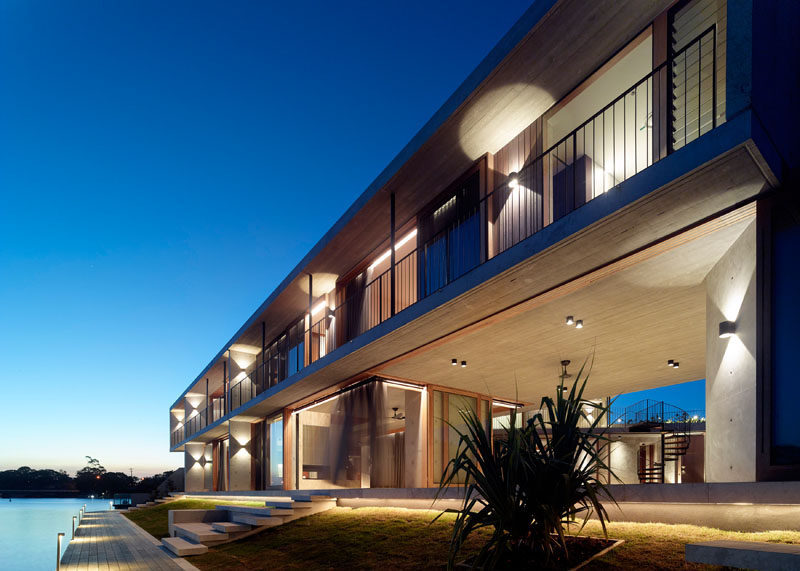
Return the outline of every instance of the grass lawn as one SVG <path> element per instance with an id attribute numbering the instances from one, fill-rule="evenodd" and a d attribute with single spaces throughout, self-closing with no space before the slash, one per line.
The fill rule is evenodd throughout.
<path id="1" fill-rule="evenodd" d="M 250 538 L 211 549 L 205 555 L 189 558 L 190 562 L 202 570 L 253 569 L 364 569 L 368 568 L 405 569 L 441 568 L 447 560 L 448 546 L 454 516 L 448 513 L 434 524 L 429 524 L 438 512 L 434 511 L 391 508 L 335 508 L 266 531 Z M 738 533 L 688 525 L 613 523 L 609 525 L 609 537 L 626 540 L 625 544 L 590 565 L 586 569 L 702 569 L 706 567 L 684 563 L 684 544 L 690 542 L 723 539 L 800 543 L 800 532 L 786 532 Z M 181 500 L 170 504 L 139 510 L 126 515 L 153 534 L 153 529 L 166 531 L 167 509 L 206 507 L 214 502 L 195 500 Z M 584 534 L 602 536 L 599 524 L 591 521 L 584 530 Z M 479 547 L 480 534 L 476 534 L 464 553 L 464 558 Z M 139 520 L 149 522 L 147 528 Z"/>
<path id="2" fill-rule="evenodd" d="M 189 499 L 174 501 L 129 512 L 123 514 L 132 521 L 158 539 L 168 536 L 168 511 L 174 509 L 213 509 L 217 505 L 238 505 L 263 507 L 265 502 L 229 502 Z"/>

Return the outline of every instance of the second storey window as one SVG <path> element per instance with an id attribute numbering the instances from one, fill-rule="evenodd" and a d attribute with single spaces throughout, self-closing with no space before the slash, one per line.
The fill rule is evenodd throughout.
<path id="1" fill-rule="evenodd" d="M 431 208 L 421 216 L 419 225 L 421 250 L 419 258 L 420 268 L 419 275 L 421 296 L 426 297 L 480 264 L 481 239 L 480 212 L 480 172 L 476 171 L 458 184 Z"/>

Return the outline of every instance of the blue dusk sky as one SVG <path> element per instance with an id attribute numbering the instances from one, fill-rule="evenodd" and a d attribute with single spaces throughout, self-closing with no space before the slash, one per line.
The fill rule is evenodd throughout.
<path id="1" fill-rule="evenodd" d="M 4 437 L 0 446 L 0 469 L 28 466 L 78 470 L 90 454 L 110 469 L 145 475 L 182 465 L 182 455 L 168 453 L 168 407 L 291 269 L 441 105 L 529 6 L 529 0 L 508 0 L 491 7 L 473 0 L 309 3 L 174 1 L 5 0 L 0 5 L 0 349 Z"/>

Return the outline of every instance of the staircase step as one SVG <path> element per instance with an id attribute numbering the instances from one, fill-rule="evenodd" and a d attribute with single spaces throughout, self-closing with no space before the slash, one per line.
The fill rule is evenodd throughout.
<path id="1" fill-rule="evenodd" d="M 330 496 L 326 495 L 312 494 L 294 494 L 290 497 L 296 502 L 311 502 L 329 500 L 335 499 Z"/>
<path id="2" fill-rule="evenodd" d="M 185 556 L 198 555 L 207 553 L 208 547 L 201 544 L 188 541 L 186 539 L 179 537 L 168 537 L 161 540 L 164 546 L 176 555 L 181 557 Z"/>
<path id="3" fill-rule="evenodd" d="M 173 527 L 178 535 L 196 542 L 201 543 L 223 541 L 227 540 L 229 537 L 227 533 L 218 531 L 213 528 L 211 524 L 198 522 L 196 523 L 185 523 L 177 524 Z"/>
<path id="4" fill-rule="evenodd" d="M 232 522 L 244 524 L 257 527 L 266 526 L 271 526 L 269 527 L 280 525 L 283 523 L 283 518 L 279 517 L 270 517 L 260 516 L 243 513 L 231 513 L 230 517 Z"/>
<path id="5" fill-rule="evenodd" d="M 220 532 L 228 533 L 239 532 L 243 532 L 251 530 L 253 526 L 246 524 L 239 523 L 233 522 L 225 521 L 223 522 L 214 522 L 211 524 L 213 529 Z"/>
<path id="6" fill-rule="evenodd" d="M 264 517 L 279 516 L 287 516 L 295 514 L 293 510 L 288 508 L 266 507 L 232 506 L 219 505 L 215 507 L 218 510 L 225 510 L 231 513 L 240 513 Z"/>

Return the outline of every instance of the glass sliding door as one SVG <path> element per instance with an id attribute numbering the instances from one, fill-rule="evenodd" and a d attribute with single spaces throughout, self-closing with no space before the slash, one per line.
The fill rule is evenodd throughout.
<path id="1" fill-rule="evenodd" d="M 283 419 L 279 416 L 269 421 L 268 428 L 269 472 L 269 486 L 275 488 L 282 488 L 284 481 L 284 466 L 283 461 L 284 457 L 283 440 Z"/>

